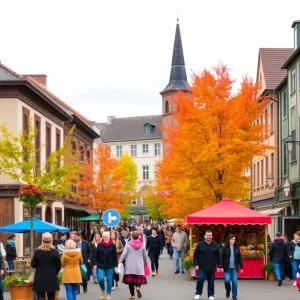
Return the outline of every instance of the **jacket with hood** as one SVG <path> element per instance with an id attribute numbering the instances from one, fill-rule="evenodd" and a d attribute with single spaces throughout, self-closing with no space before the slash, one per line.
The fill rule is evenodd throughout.
<path id="1" fill-rule="evenodd" d="M 62 258 L 62 267 L 64 268 L 62 280 L 63 283 L 80 283 L 82 282 L 82 278 L 80 270 L 80 264 L 83 263 L 83 260 L 80 249 L 76 248 L 78 249 L 68 249 L 63 251 Z"/>
<path id="2" fill-rule="evenodd" d="M 292 240 L 288 245 L 288 255 L 290 259 L 294 259 L 295 246 L 296 247 L 300 247 L 300 243 L 298 243 L 294 240 Z"/>
<path id="3" fill-rule="evenodd" d="M 280 238 L 275 238 L 273 242 L 270 245 L 269 256 L 272 263 L 284 264 L 286 262 L 288 255 L 288 250 L 287 243 L 284 242 L 284 239 Z"/>
<path id="4" fill-rule="evenodd" d="M 144 246 L 142 241 L 138 239 L 139 240 L 132 240 L 127 243 L 121 256 L 119 262 L 122 263 L 125 261 L 125 266 L 124 275 L 145 275 L 144 271 L 144 267 L 147 263 L 147 259 L 146 250 Z"/>
<path id="5" fill-rule="evenodd" d="M 17 255 L 15 244 L 16 243 L 12 240 L 8 240 L 6 246 L 6 260 L 8 261 L 12 261 L 16 259 Z"/>

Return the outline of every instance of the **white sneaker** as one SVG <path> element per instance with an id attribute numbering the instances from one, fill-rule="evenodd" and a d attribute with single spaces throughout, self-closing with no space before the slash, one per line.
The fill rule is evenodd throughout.
<path id="1" fill-rule="evenodd" d="M 207 299 L 212 300 L 216 299 L 212 296 L 211 296 Z"/>
<path id="2" fill-rule="evenodd" d="M 293 286 L 296 286 L 296 280 L 293 284 Z"/>
<path id="3" fill-rule="evenodd" d="M 195 295 L 194 299 L 198 300 L 199 298 L 200 300 L 200 295 Z"/>
<path id="4" fill-rule="evenodd" d="M 115 287 L 112 287 L 111 290 L 114 291 L 115 289 Z"/>

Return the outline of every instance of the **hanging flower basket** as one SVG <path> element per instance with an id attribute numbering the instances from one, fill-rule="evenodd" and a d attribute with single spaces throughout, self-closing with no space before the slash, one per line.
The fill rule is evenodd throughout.
<path id="1" fill-rule="evenodd" d="M 26 184 L 26 185 L 21 186 L 19 193 L 20 199 L 20 201 L 24 203 L 25 205 L 30 207 L 34 207 L 46 201 L 45 194 L 41 186 L 38 186 L 30 184 Z"/>

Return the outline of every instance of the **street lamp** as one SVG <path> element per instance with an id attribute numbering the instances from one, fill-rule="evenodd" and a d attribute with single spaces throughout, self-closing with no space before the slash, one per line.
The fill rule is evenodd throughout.
<path id="1" fill-rule="evenodd" d="M 296 144 L 300 145 L 300 141 L 298 141 L 294 140 L 293 136 L 289 135 L 285 140 L 284 143 L 287 145 L 288 151 L 291 155 L 293 149 L 293 145 Z"/>
<path id="2" fill-rule="evenodd" d="M 269 188 L 270 189 L 274 187 L 274 175 L 273 177 L 272 173 L 269 173 L 266 179 L 267 184 Z"/>

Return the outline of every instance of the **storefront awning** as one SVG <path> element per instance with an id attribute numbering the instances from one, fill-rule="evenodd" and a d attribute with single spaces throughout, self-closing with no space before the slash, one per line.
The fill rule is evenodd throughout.
<path id="1" fill-rule="evenodd" d="M 270 209 L 259 211 L 261 214 L 268 215 L 276 215 L 285 208 L 283 207 L 278 208 Z"/>

